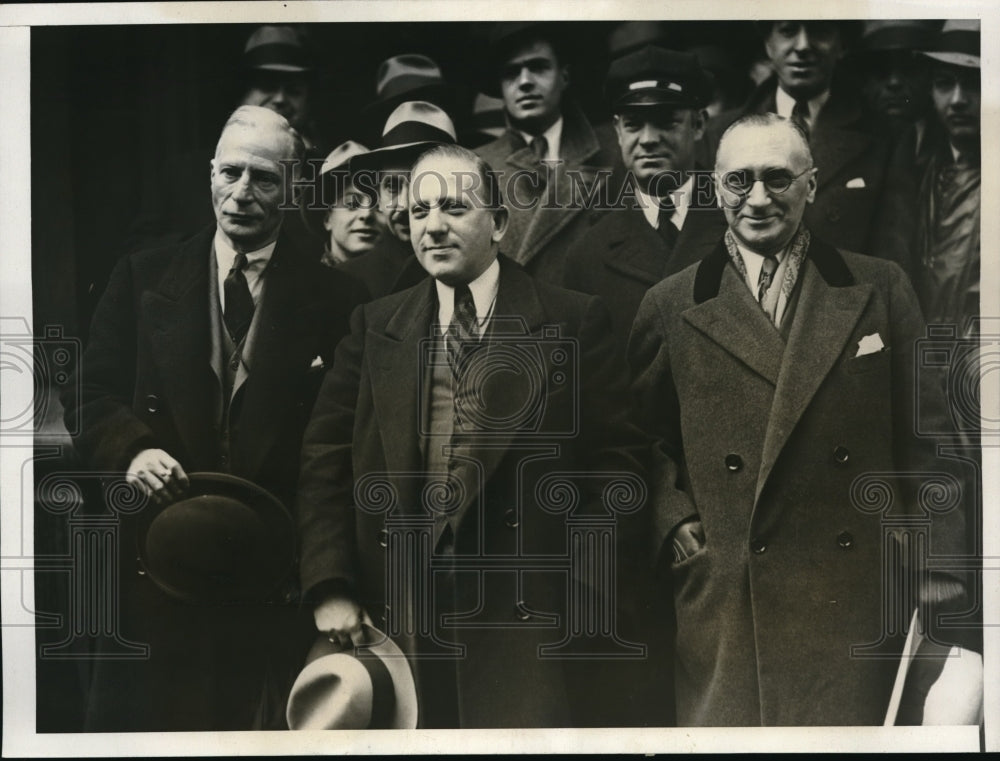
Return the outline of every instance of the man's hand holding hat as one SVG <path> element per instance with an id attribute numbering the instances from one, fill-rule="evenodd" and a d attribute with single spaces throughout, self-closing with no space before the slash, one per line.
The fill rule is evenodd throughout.
<path id="1" fill-rule="evenodd" d="M 347 595 L 330 595 L 315 606 L 314 613 L 314 618 L 317 628 L 320 632 L 328 634 L 331 642 L 343 648 L 347 648 L 351 644 L 358 646 L 363 645 L 362 626 L 363 612 L 359 604 Z"/>
<path id="2" fill-rule="evenodd" d="M 128 468 L 126 477 L 128 481 L 143 487 L 159 505 L 180 498 L 186 491 L 189 484 L 188 476 L 178 461 L 162 449 L 146 449 L 138 453 L 132 460 Z"/>

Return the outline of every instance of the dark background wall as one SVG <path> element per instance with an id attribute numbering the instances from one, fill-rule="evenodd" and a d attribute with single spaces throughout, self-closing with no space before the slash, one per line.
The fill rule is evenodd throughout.
<path id="1" fill-rule="evenodd" d="M 221 126 L 242 95 L 238 64 L 243 47 L 255 24 L 62 27 L 34 27 L 31 36 L 32 249 L 35 327 L 58 324 L 70 335 L 85 336 L 91 314 L 115 260 L 151 237 L 152 227 L 182 230 L 209 214 L 208 167 Z M 458 88 L 459 100 L 468 102 L 477 90 L 488 23 L 432 22 L 428 23 L 328 23 L 308 25 L 322 68 L 317 84 L 317 119 L 322 140 L 329 148 L 350 137 L 374 146 L 378 136 L 364 129 L 361 108 L 374 97 L 376 71 L 381 60 L 399 53 L 424 53 L 439 63 L 447 81 Z M 600 92 L 607 63 L 606 38 L 615 22 L 566 22 L 559 27 L 570 42 L 574 90 L 585 111 L 597 122 L 607 117 Z M 668 27 L 669 42 L 677 48 L 708 41 L 723 42 L 748 61 L 760 45 L 750 22 L 721 22 L 672 22 Z"/>

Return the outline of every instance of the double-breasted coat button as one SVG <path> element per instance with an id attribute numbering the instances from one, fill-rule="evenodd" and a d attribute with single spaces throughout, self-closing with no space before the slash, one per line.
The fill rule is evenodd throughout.
<path id="1" fill-rule="evenodd" d="M 519 523 L 516 511 L 511 508 L 504 513 L 504 523 L 506 527 L 513 529 L 518 527 Z"/>
<path id="2" fill-rule="evenodd" d="M 851 533 L 846 531 L 844 531 L 838 534 L 837 539 L 838 546 L 844 549 L 850 549 L 853 545 L 854 539 Z"/>
<path id="3" fill-rule="evenodd" d="M 843 446 L 837 446 L 834 450 L 834 459 L 839 464 L 844 464 L 848 462 L 850 455 L 849 450 Z"/>
<path id="4" fill-rule="evenodd" d="M 515 606 L 515 617 L 521 621 L 527 621 L 531 619 L 531 613 L 527 610 L 523 601 L 518 601 Z"/>
<path id="5" fill-rule="evenodd" d="M 137 573 L 140 576 L 145 576 L 146 574 L 145 570 L 142 564 L 141 558 L 137 557 L 136 559 Z"/>
<path id="6" fill-rule="evenodd" d="M 147 405 L 147 410 L 151 413 L 155 413 L 159 411 L 160 405 L 160 401 L 157 395 L 147 395 L 145 400 Z"/>
<path id="7" fill-rule="evenodd" d="M 741 470 L 743 466 L 742 458 L 739 455 L 730 453 L 725 458 L 725 465 L 728 470 L 732 472 L 737 472 Z"/>
<path id="8" fill-rule="evenodd" d="M 759 555 L 764 553 L 768 549 L 766 544 L 763 540 L 755 539 L 751 541 L 750 547 L 752 552 Z"/>
<path id="9" fill-rule="evenodd" d="M 231 371 L 235 371 L 238 369 L 239 365 L 239 360 L 237 359 L 233 359 L 230 363 L 229 367 Z"/>
<path id="10" fill-rule="evenodd" d="M 388 534 L 387 530 L 383 529 L 378 532 L 377 539 L 379 546 L 383 548 L 387 548 L 388 544 Z"/>

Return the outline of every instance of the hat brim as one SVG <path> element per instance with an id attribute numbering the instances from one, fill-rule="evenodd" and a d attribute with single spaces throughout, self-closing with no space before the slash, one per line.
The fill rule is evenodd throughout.
<path id="1" fill-rule="evenodd" d="M 616 113 L 620 111 L 639 108 L 662 107 L 680 109 L 697 109 L 702 108 L 704 104 L 692 97 L 681 95 L 673 91 L 659 89 L 655 90 L 647 90 L 640 93 L 628 94 L 622 97 L 613 105 L 613 109 Z"/>
<path id="2" fill-rule="evenodd" d="M 360 171 L 378 171 L 393 163 L 408 164 L 410 167 L 423 152 L 443 143 L 434 141 L 421 141 L 376 149 L 364 154 L 353 157 L 349 163 L 349 172 L 353 175 Z"/>
<path id="3" fill-rule="evenodd" d="M 393 640 L 374 626 L 366 614 L 362 629 L 365 639 L 365 646 L 352 649 L 355 656 L 363 649 L 378 657 L 388 672 L 393 686 L 395 701 L 393 714 L 389 721 L 389 729 L 415 729 L 418 723 L 419 707 L 414 677 L 407 657 Z M 307 662 L 297 677 L 291 689 L 286 709 L 286 718 L 291 729 L 296 729 L 302 726 L 298 720 L 299 712 L 295 704 L 298 699 L 316 699 L 315 694 L 308 688 L 311 682 L 326 675 L 327 670 L 336 662 L 331 657 L 344 652 L 331 643 L 326 635 L 320 634 L 307 657 Z"/>
<path id="4" fill-rule="evenodd" d="M 189 486 L 183 498 L 166 505 L 149 505 L 140 513 L 137 536 L 139 560 L 151 581 L 170 597 L 192 604 L 219 604 L 265 602 L 292 572 L 295 555 L 295 527 L 290 513 L 274 495 L 250 481 L 228 474 L 199 472 L 189 474 Z"/>
<path id="5" fill-rule="evenodd" d="M 937 61 L 952 65 L 968 68 L 981 68 L 981 57 L 977 55 L 957 52 L 932 52 L 922 51 L 922 55 Z"/>

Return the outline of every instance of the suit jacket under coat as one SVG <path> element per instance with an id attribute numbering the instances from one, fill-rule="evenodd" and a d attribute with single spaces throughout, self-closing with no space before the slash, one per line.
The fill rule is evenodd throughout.
<path id="1" fill-rule="evenodd" d="M 569 288 L 600 296 L 608 306 L 615 335 L 624 347 L 627 342 L 635 315 L 647 290 L 661 280 L 702 259 L 718 244 L 727 228 L 724 213 L 715 205 L 714 192 L 709 204 L 703 203 L 689 209 L 684 225 L 680 231 L 672 254 L 668 254 L 658 231 L 650 226 L 641 210 L 637 208 L 615 209 L 603 215 L 570 253 L 567 262 L 564 285 Z"/>
<path id="2" fill-rule="evenodd" d="M 481 470 L 480 484 L 461 503 L 455 536 L 455 556 L 523 557 L 525 570 L 518 573 L 455 572 L 457 609 L 478 610 L 476 620 L 494 627 L 435 630 L 447 639 L 463 643 L 469 650 L 457 663 L 460 727 L 518 727 L 566 725 L 570 718 L 562 662 L 538 658 L 538 646 L 560 641 L 565 630 L 567 572 L 530 570 L 534 557 L 568 557 L 566 513 L 544 509 L 540 486 L 549 473 L 593 474 L 579 482 L 583 497 L 577 511 L 601 511 L 599 496 L 610 472 L 638 473 L 648 445 L 627 417 L 627 379 L 600 300 L 535 281 L 513 262 L 502 258 L 497 302 L 480 353 L 508 345 L 541 348 L 544 393 L 540 423 L 474 443 L 471 456 Z M 423 404 L 419 348 L 437 317 L 437 298 L 432 278 L 409 289 L 368 304 L 353 314 L 351 335 L 338 347 L 334 369 L 325 380 L 305 436 L 298 510 L 302 540 L 301 583 L 306 591 L 334 581 L 350 588 L 378 626 L 389 626 L 396 613 L 386 605 L 404 590 L 387 587 L 386 516 L 425 515 L 420 491 L 427 480 L 417 431 Z M 499 373 L 495 382 L 485 380 L 482 389 L 490 412 L 520 410 L 532 391 L 508 373 Z M 382 512 L 358 506 L 373 478 L 386 490 L 394 495 Z M 396 641 L 411 655 L 419 643 L 403 635 Z M 558 335 L 542 332 L 557 325 Z"/>
<path id="3" fill-rule="evenodd" d="M 629 347 L 642 420 L 651 434 L 660 437 L 662 454 L 681 466 L 680 474 L 670 469 L 653 485 L 656 529 L 651 534 L 656 553 L 678 523 L 697 514 L 704 528 L 705 548 L 671 568 L 676 618 L 676 687 L 679 725 L 726 725 L 877 724 L 883 721 L 896 668 L 894 660 L 852 657 L 852 646 L 886 642 L 883 634 L 884 522 L 888 504 L 868 504 L 852 491 L 855 479 L 871 473 L 885 475 L 895 497 L 892 517 L 930 518 L 916 492 L 923 478 L 892 477 L 897 472 L 949 470 L 944 460 L 934 458 L 933 443 L 914 436 L 914 343 L 924 329 L 915 294 L 901 270 L 893 262 L 837 251 L 814 237 L 799 276 L 801 290 L 786 343 L 762 311 L 721 246 L 701 262 L 651 288 L 639 309 Z M 962 513 L 951 509 L 931 530 L 934 552 L 960 553 Z M 921 414 L 941 425 L 945 412 L 934 392 L 939 379 L 922 370 L 920 374 Z M 879 334 L 884 350 L 857 356 L 860 339 Z"/>
<path id="4" fill-rule="evenodd" d="M 810 141 L 815 166 L 818 170 L 816 199 L 813 204 L 807 206 L 804 221 L 821 238 L 840 248 L 868 254 L 875 254 L 873 238 L 876 232 L 876 216 L 883 195 L 890 156 L 890 146 L 886 140 L 865 130 L 862 110 L 858 101 L 847 90 L 834 88 L 811 128 Z M 746 114 L 776 112 L 777 78 L 770 78 L 758 88 L 742 109 L 721 114 L 710 122 L 708 132 L 708 165 L 712 167 L 719 140 L 727 127 L 739 117 Z"/>
<path id="5" fill-rule="evenodd" d="M 214 363 L 209 297 L 217 285 L 210 266 L 214 227 L 183 243 L 130 255 L 118 262 L 96 311 L 76 383 L 71 381 L 63 398 L 69 416 L 81 412 L 80 434 L 73 441 L 85 465 L 97 471 L 123 472 L 142 448 L 161 448 L 176 458 L 187 472 L 226 470 L 269 489 L 291 509 L 298 472 L 302 433 L 326 367 L 332 362 L 336 345 L 347 329 L 350 310 L 367 297 L 361 284 L 299 254 L 284 236 L 278 239 L 258 309 L 249 371 L 233 394 L 230 461 L 222 462 L 219 425 L 222 385 Z M 267 605 L 203 606 L 183 604 L 160 592 L 136 562 L 135 522 L 124 519 L 119 537 L 120 637 L 150 645 L 149 658 L 141 661 L 98 660 L 92 675 L 86 720 L 88 729 L 124 731 L 278 728 L 282 727 L 287 689 L 305 654 L 293 631 L 299 630 L 297 585 L 292 578 Z"/>
<path id="6" fill-rule="evenodd" d="M 558 285 L 562 285 L 566 258 L 574 243 L 587 234 L 596 201 L 586 199 L 589 192 L 593 200 L 602 198 L 608 191 L 612 168 L 621 163 L 618 147 L 612 142 L 602 143 L 582 112 L 575 104 L 565 103 L 563 111 L 564 121 L 560 147 L 561 161 L 551 168 L 552 174 L 548 181 L 540 170 L 530 146 L 524 146 L 520 136 L 509 130 L 496 140 L 475 150 L 497 172 L 503 197 L 510 214 L 510 221 L 504 239 L 504 251 L 535 277 Z"/>

